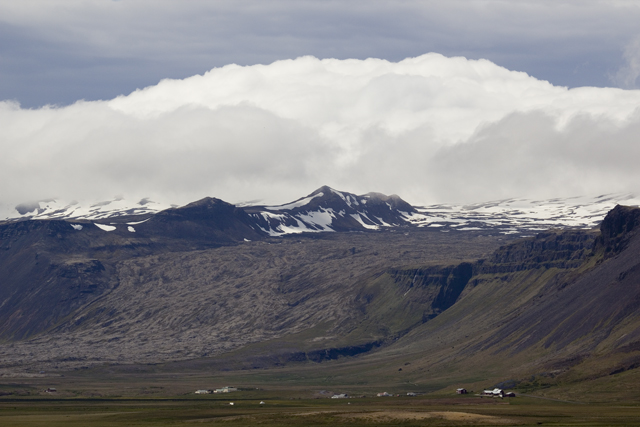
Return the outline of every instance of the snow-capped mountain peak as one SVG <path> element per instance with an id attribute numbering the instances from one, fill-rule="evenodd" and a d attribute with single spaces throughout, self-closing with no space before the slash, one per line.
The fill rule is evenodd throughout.
<path id="1" fill-rule="evenodd" d="M 337 190 L 324 185 L 307 196 L 287 204 L 275 206 L 252 206 L 244 209 L 255 218 L 262 230 L 271 235 L 280 235 L 295 232 L 350 231 L 366 229 L 379 229 L 380 227 L 409 225 L 405 217 L 410 213 L 415 211 L 412 207 L 397 196 L 388 196 L 377 193 L 359 195 Z M 405 209 L 402 213 L 398 208 Z"/>

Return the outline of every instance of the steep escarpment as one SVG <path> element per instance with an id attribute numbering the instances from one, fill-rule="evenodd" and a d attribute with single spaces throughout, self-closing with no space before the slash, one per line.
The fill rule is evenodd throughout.
<path id="1" fill-rule="evenodd" d="M 423 368 L 433 371 L 460 371 L 460 377 L 477 377 L 479 371 L 488 378 L 526 378 L 543 373 L 553 373 L 549 383 L 591 381 L 612 375 L 622 375 L 640 366 L 640 237 L 637 233 L 640 208 L 617 207 L 605 218 L 597 235 L 588 232 L 545 234 L 502 247 L 485 260 L 476 264 L 473 276 L 455 304 L 430 321 L 412 330 L 394 345 L 394 350 L 384 349 L 379 354 L 415 354 Z"/>
<path id="2" fill-rule="evenodd" d="M 591 262 L 568 277 L 556 277 L 543 287 L 535 305 L 513 321 L 494 337 L 494 343 L 499 341 L 508 342 L 507 336 L 529 334 L 527 340 L 520 340 L 514 352 L 539 342 L 545 348 L 585 352 L 597 352 L 598 347 L 615 337 L 616 346 L 626 345 L 640 338 L 640 329 L 628 330 L 630 324 L 640 328 L 640 240 L 637 235 L 640 215 L 640 209 L 619 206 L 610 212 L 601 224 L 601 232 L 593 249 Z"/>
<path id="3" fill-rule="evenodd" d="M 0 226 L 0 277 L 2 281 L 0 287 L 0 340 L 18 340 L 44 331 L 56 325 L 76 310 L 118 285 L 113 266 L 96 258 L 90 249 L 79 253 L 74 249 L 79 245 L 77 232 L 65 221 L 23 221 Z"/>
<path id="4" fill-rule="evenodd" d="M 570 271 L 582 265 L 592 252 L 596 233 L 585 231 L 568 231 L 559 233 L 546 232 L 530 238 L 520 239 L 493 252 L 491 256 L 473 263 L 469 262 L 446 266 L 437 265 L 414 268 L 389 269 L 362 289 L 356 300 L 360 305 L 365 317 L 361 328 L 371 331 L 377 329 L 385 331 L 386 335 L 396 336 L 432 319 L 454 306 L 465 295 L 480 287 L 483 291 L 499 287 L 487 301 L 479 302 L 474 310 L 487 307 L 493 311 L 497 310 L 490 305 L 498 302 L 494 296 L 520 287 L 525 283 L 534 283 L 538 287 L 552 275 Z"/>
<path id="5" fill-rule="evenodd" d="M 636 208 L 618 205 L 608 213 L 600 227 L 601 233 L 596 241 L 596 245 L 595 252 L 602 251 L 604 258 L 609 258 L 614 256 L 623 251 L 637 234 L 640 224 L 640 209 Z"/>
<path id="6" fill-rule="evenodd" d="M 410 299 L 414 304 L 426 305 L 426 309 L 422 313 L 422 321 L 424 322 L 436 316 L 454 304 L 469 281 L 473 273 L 473 264 L 466 262 L 457 265 L 449 266 L 431 266 L 413 269 L 393 269 L 389 271 L 389 275 L 396 285 L 407 286 L 406 297 L 412 292 Z"/>
<path id="7" fill-rule="evenodd" d="M 591 254 L 596 236 L 596 232 L 576 231 L 560 231 L 556 232 L 541 232 L 534 237 L 522 239 L 509 245 L 501 247 L 485 260 L 480 260 L 475 266 L 473 275 L 505 273 L 513 273 L 519 271 L 542 268 L 558 268 L 565 269 L 578 267 L 583 263 L 587 256 Z"/>

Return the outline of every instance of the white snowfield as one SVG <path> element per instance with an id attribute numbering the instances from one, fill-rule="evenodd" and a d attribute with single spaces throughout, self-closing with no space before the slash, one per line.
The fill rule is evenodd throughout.
<path id="1" fill-rule="evenodd" d="M 95 220 L 104 219 L 127 215 L 135 215 L 158 212 L 176 206 L 166 203 L 160 203 L 146 199 L 139 200 L 128 200 L 118 197 L 113 200 L 105 201 L 89 201 L 81 203 L 77 201 L 66 201 L 54 199 L 49 199 L 31 203 L 27 203 L 13 207 L 0 210 L 0 220 L 25 219 L 78 219 Z"/>
<path id="2" fill-rule="evenodd" d="M 564 199 L 535 200 L 521 199 L 509 199 L 471 205 L 450 205 L 444 204 L 421 207 L 415 207 L 419 214 L 404 214 L 408 221 L 415 225 L 432 227 L 437 226 L 460 230 L 468 230 L 474 228 L 495 228 L 506 234 L 524 231 L 541 231 L 553 228 L 568 227 L 587 229 L 597 227 L 609 211 L 618 204 L 632 206 L 640 206 L 640 198 L 630 194 L 614 194 L 595 197 L 576 197 Z"/>
<path id="3" fill-rule="evenodd" d="M 271 226 L 261 229 L 272 236 L 309 232 L 333 232 L 333 220 L 351 217 L 366 229 L 375 230 L 405 225 L 438 229 L 444 232 L 454 231 L 491 230 L 504 234 L 519 233 L 529 234 L 553 228 L 566 227 L 588 229 L 598 226 L 608 211 L 618 204 L 633 206 L 640 206 L 640 198 L 630 194 L 612 194 L 595 197 L 577 197 L 562 199 L 534 200 L 526 199 L 509 199 L 469 205 L 451 204 L 440 204 L 415 207 L 416 212 L 395 211 L 400 224 L 390 224 L 376 216 L 368 215 L 365 211 L 368 196 L 356 196 L 330 189 L 341 197 L 345 205 L 344 209 L 337 210 L 327 207 L 305 208 L 313 199 L 324 196 L 322 192 L 298 200 L 289 204 L 265 207 L 258 215 Z M 66 203 L 62 201 L 52 200 L 22 205 L 22 214 L 15 209 L 0 216 L 3 220 L 32 219 L 65 219 L 102 220 L 126 215 L 143 214 L 152 214 L 174 206 L 168 203 L 153 202 L 145 199 L 139 202 L 133 202 L 120 198 L 116 200 L 96 203 Z M 135 227 L 146 222 L 148 218 L 141 221 L 129 222 L 122 226 L 132 233 L 136 232 Z M 99 228 L 105 231 L 114 231 L 116 226 L 94 223 Z M 80 233 L 84 227 L 79 224 L 69 224 Z M 356 210 L 347 213 L 347 206 Z"/>
<path id="4" fill-rule="evenodd" d="M 259 214 L 268 221 L 275 219 L 281 223 L 276 227 L 263 229 L 261 230 L 272 236 L 279 236 L 287 234 L 292 234 L 306 232 L 331 232 L 335 231 L 331 227 L 331 223 L 336 216 L 334 210 L 321 208 L 317 211 L 311 211 L 294 217 L 286 214 L 277 214 L 270 212 L 262 212 Z M 297 225 L 293 226 L 283 223 L 288 219 L 295 221 Z"/>

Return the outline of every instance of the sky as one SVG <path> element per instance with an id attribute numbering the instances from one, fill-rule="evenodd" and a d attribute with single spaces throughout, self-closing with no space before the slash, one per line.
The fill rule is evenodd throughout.
<path id="1" fill-rule="evenodd" d="M 134 201 L 146 197 L 180 205 L 210 195 L 233 203 L 257 200 L 270 204 L 290 202 L 324 185 L 359 194 L 371 191 L 395 194 L 414 204 L 445 202 L 468 203 L 517 197 L 550 198 L 625 192 L 640 193 L 640 32 L 640 2 L 615 1 L 303 1 L 81 1 L 0 2 L 0 206 L 52 198 L 68 200 L 105 200 L 120 196 Z"/>

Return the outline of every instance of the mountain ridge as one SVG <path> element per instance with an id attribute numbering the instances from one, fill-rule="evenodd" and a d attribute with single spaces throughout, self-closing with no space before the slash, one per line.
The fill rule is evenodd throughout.
<path id="1" fill-rule="evenodd" d="M 567 227 L 586 229 L 598 226 L 601 220 L 616 204 L 639 205 L 640 200 L 629 194 L 606 195 L 590 198 L 551 199 L 547 200 L 508 199 L 471 205 L 447 205 L 413 206 L 396 195 L 389 196 L 373 192 L 357 195 L 323 186 L 306 196 L 282 205 L 236 205 L 251 215 L 256 223 L 253 228 L 255 232 L 275 236 L 311 232 L 380 230 L 403 226 L 437 228 L 444 232 L 455 231 L 482 230 L 504 234 L 515 234 L 528 235 L 557 227 Z M 122 222 L 140 222 L 163 211 L 180 207 L 155 202 L 147 198 L 133 204 L 119 197 L 111 201 L 95 202 L 85 208 L 78 203 L 65 203 L 51 199 L 37 203 L 26 204 L 13 210 L 13 215 L 6 211 L 5 222 L 29 219 L 61 219 L 77 221 L 90 221 L 110 227 Z"/>

